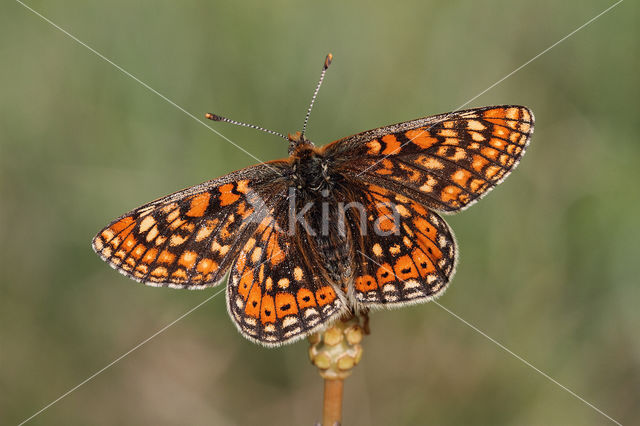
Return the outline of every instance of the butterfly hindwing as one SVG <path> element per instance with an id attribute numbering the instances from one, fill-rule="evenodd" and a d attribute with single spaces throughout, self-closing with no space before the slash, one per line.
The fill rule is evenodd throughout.
<path id="1" fill-rule="evenodd" d="M 368 307 L 383 306 L 388 307 L 427 301 L 442 294 L 453 275 L 456 261 L 456 244 L 453 234 L 446 222 L 434 212 L 417 202 L 378 186 L 369 184 L 363 189 L 362 198 L 366 211 L 366 220 L 355 225 L 355 217 L 351 221 L 353 234 L 361 234 L 353 239 L 356 246 L 355 269 L 352 289 L 357 303 Z"/>
<path id="2" fill-rule="evenodd" d="M 215 285 L 222 280 L 226 271 L 244 243 L 273 204 L 287 193 L 277 191 L 279 161 L 247 168 L 164 197 L 140 207 L 114 221 L 95 236 L 92 244 L 95 251 L 113 267 L 128 277 L 151 285 L 184 288 L 201 288 Z M 264 191 L 268 183 L 270 191 Z"/>
<path id="3" fill-rule="evenodd" d="M 458 211 L 473 203 L 502 181 L 518 163 L 524 153 L 533 130 L 533 115 L 529 109 L 519 106 L 498 106 L 474 109 L 418 119 L 365 132 L 339 140 L 327 146 L 324 152 L 342 162 L 341 168 L 348 174 L 389 189 L 419 201 L 423 204 L 437 210 L 448 212 Z"/>
<path id="4" fill-rule="evenodd" d="M 313 259 L 309 259 L 304 256 L 304 248 L 300 247 L 298 239 L 288 233 L 272 215 L 263 219 L 253 236 L 246 241 L 231 269 L 227 293 L 227 304 L 230 315 L 241 333 L 249 339 L 267 346 L 275 346 L 302 338 L 319 328 L 327 325 L 331 320 L 344 312 L 346 306 L 333 286 L 321 279 L 318 266 Z M 279 214 L 287 215 L 285 210 L 280 209 Z"/>

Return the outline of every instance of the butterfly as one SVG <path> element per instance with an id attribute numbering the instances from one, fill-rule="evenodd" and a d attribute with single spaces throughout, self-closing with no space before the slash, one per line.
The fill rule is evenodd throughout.
<path id="1" fill-rule="evenodd" d="M 94 237 L 92 247 L 100 257 L 124 275 L 148 285 L 192 289 L 201 289 L 218 285 L 227 279 L 226 296 L 228 312 L 241 334 L 252 341 L 270 347 L 292 342 L 318 331 L 345 315 L 382 307 L 395 307 L 428 301 L 443 294 L 454 274 L 458 249 L 452 230 L 438 213 L 454 213 L 469 207 L 501 182 L 520 162 L 533 132 L 534 116 L 527 107 L 512 105 L 482 107 L 421 118 L 355 134 L 317 148 L 304 134 L 311 109 L 332 56 L 328 55 L 301 132 L 285 137 L 289 143 L 289 157 L 248 167 L 152 201 L 114 220 Z M 208 113 L 207 118 L 258 128 Z"/>

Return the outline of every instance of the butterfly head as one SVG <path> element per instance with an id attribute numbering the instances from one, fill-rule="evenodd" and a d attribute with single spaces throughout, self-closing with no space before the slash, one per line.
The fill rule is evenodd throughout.
<path id="1" fill-rule="evenodd" d="M 314 147 L 314 144 L 303 135 L 302 132 L 297 132 L 293 134 L 288 134 L 287 137 L 289 141 L 289 155 L 293 155 L 300 147 L 306 146 L 310 147 Z"/>

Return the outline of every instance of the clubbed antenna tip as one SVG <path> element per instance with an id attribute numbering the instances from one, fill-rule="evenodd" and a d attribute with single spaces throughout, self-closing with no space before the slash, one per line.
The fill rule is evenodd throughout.
<path id="1" fill-rule="evenodd" d="M 325 59 L 324 66 L 324 68 L 322 69 L 326 70 L 331 64 L 333 57 L 331 53 L 327 54 L 327 55 Z"/>
<path id="2" fill-rule="evenodd" d="M 305 135 L 306 129 L 310 115 L 312 109 L 316 99 L 318 93 L 323 81 L 326 72 L 333 59 L 333 56 L 330 52 L 326 57 L 324 61 L 322 70 L 320 78 L 312 97 L 312 99 L 308 108 L 306 116 L 304 122 L 303 129 L 301 133 L 303 137 Z"/>

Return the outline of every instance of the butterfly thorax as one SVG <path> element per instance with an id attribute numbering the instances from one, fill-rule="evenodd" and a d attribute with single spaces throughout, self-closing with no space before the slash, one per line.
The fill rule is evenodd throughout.
<path id="1" fill-rule="evenodd" d="M 324 156 L 311 144 L 303 144 L 297 146 L 291 157 L 291 184 L 299 191 L 309 196 L 319 196 L 327 191 L 331 191 L 340 177 L 331 173 L 330 160 Z"/>

